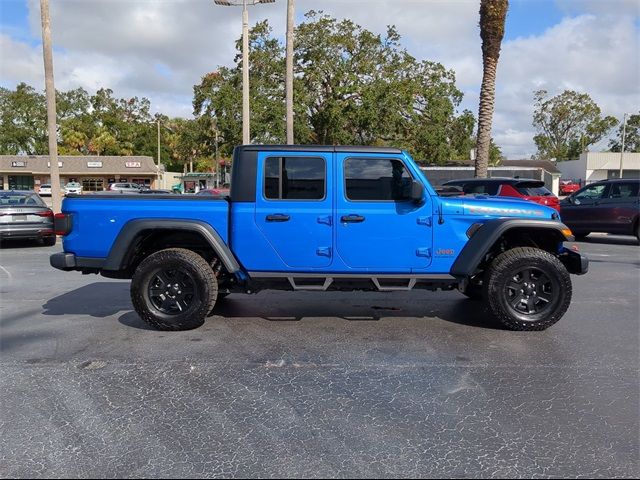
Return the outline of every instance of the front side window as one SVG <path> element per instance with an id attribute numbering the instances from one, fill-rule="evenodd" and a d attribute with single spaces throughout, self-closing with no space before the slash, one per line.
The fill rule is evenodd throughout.
<path id="1" fill-rule="evenodd" d="M 314 157 L 268 157 L 265 162 L 265 175 L 264 192 L 265 198 L 273 200 L 321 200 L 325 197 L 326 163 L 324 158 Z"/>
<path id="2" fill-rule="evenodd" d="M 600 184 L 598 185 L 594 185 L 586 188 L 580 192 L 575 195 L 575 199 L 582 200 L 591 199 L 593 200 L 602 198 L 605 190 L 606 186 L 605 184 Z"/>
<path id="3" fill-rule="evenodd" d="M 403 201 L 411 199 L 411 190 L 412 178 L 402 161 L 397 159 L 375 158 L 350 158 L 345 161 L 344 167 L 346 195 L 347 199 L 358 201 Z"/>

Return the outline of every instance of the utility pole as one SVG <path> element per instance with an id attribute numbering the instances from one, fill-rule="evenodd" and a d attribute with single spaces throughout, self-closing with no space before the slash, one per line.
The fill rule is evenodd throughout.
<path id="1" fill-rule="evenodd" d="M 293 118 L 294 116 L 293 109 L 293 67 L 294 45 L 294 28 L 295 21 L 294 4 L 294 0 L 288 0 L 287 13 L 286 51 L 286 138 L 287 144 L 294 144 Z"/>
<path id="2" fill-rule="evenodd" d="M 56 213 L 61 212 L 61 191 L 58 162 L 57 143 L 56 105 L 54 79 L 52 46 L 49 9 L 49 0 L 40 0 L 42 31 L 46 94 L 47 110 L 48 136 L 50 170 L 52 203 L 52 210 Z"/>
<path id="3" fill-rule="evenodd" d="M 623 131 L 621 149 L 620 161 L 619 176 L 620 180 L 623 176 L 623 159 L 625 148 L 626 125 L 626 123 L 627 115 L 625 112 L 623 120 Z"/>
<path id="4" fill-rule="evenodd" d="M 160 169 L 161 161 L 161 151 L 160 130 L 160 118 L 158 115 L 157 122 L 157 164 L 158 170 Z"/>
<path id="5" fill-rule="evenodd" d="M 249 80 L 249 31 L 248 6 L 263 3 L 274 3 L 276 0 L 214 0 L 215 5 L 228 6 L 243 6 L 242 19 L 242 51 L 243 79 L 242 83 L 243 103 L 242 116 L 243 120 L 242 132 L 243 130 L 243 144 L 250 144 L 250 121 Z"/>

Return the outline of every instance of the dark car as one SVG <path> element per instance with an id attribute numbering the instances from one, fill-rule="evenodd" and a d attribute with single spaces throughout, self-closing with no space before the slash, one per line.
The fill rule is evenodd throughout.
<path id="1" fill-rule="evenodd" d="M 561 216 L 563 221 L 574 233 L 575 237 L 584 237 L 593 232 L 634 235 L 640 240 L 639 220 L 640 202 L 639 196 L 640 186 L 640 179 L 627 180 L 621 179 L 597 182 L 584 187 L 561 202 Z"/>
<path id="2" fill-rule="evenodd" d="M 0 191 L 0 241 L 11 238 L 30 239 L 41 239 L 46 246 L 53 246 L 56 242 L 56 237 L 54 231 L 54 213 L 34 191 L 13 191 Z"/>
<path id="3" fill-rule="evenodd" d="M 541 180 L 512 178 L 474 178 L 469 179 L 454 180 L 444 183 L 442 187 L 447 187 L 454 186 L 462 188 L 464 194 L 483 194 L 493 196 L 513 197 L 531 201 L 559 210 L 559 201 L 557 197 L 545 187 L 545 183 Z"/>

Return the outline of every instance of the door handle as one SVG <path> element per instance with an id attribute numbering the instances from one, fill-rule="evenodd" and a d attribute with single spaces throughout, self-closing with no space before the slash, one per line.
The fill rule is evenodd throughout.
<path id="1" fill-rule="evenodd" d="M 346 223 L 360 223 L 364 221 L 366 217 L 358 215 L 355 215 L 351 214 L 353 215 L 342 216 L 341 218 L 341 222 Z"/>
<path id="2" fill-rule="evenodd" d="M 266 215 L 266 221 L 271 222 L 284 222 L 289 221 L 290 217 L 289 215 L 279 214 L 274 214 L 270 215 Z"/>

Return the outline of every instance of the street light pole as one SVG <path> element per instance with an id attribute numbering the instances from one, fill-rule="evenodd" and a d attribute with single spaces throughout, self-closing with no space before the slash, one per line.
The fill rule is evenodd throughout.
<path id="1" fill-rule="evenodd" d="M 250 120 L 249 77 L 249 51 L 248 12 L 246 0 L 243 0 L 242 26 L 243 42 L 242 62 L 243 64 L 243 80 L 242 84 L 243 90 L 243 105 L 242 112 L 243 124 L 242 128 L 243 134 L 243 144 L 250 144 Z"/>
<path id="2" fill-rule="evenodd" d="M 623 159 L 625 147 L 626 125 L 627 114 L 625 112 L 623 120 L 623 131 L 621 149 L 619 175 L 620 180 L 623 176 Z"/>
<path id="3" fill-rule="evenodd" d="M 61 212 L 61 193 L 58 160 L 57 147 L 56 105 L 54 79 L 52 46 L 49 9 L 49 0 L 40 0 L 43 46 L 47 111 L 48 139 L 51 184 L 52 210 L 56 213 Z"/>
<path id="4" fill-rule="evenodd" d="M 242 89 L 243 99 L 242 112 L 243 124 L 242 128 L 243 136 L 243 144 L 250 144 L 250 126 L 249 73 L 249 31 L 248 6 L 263 3 L 274 3 L 276 0 L 214 0 L 215 5 L 228 6 L 243 6 L 242 19 L 242 50 L 243 84 Z"/>
<path id="5" fill-rule="evenodd" d="M 287 17 L 286 48 L 286 76 L 285 85 L 286 93 L 286 138 L 287 144 L 294 144 L 293 118 L 294 116 L 293 109 L 293 66 L 294 44 L 294 26 L 295 22 L 294 13 L 294 0 L 288 0 Z"/>

